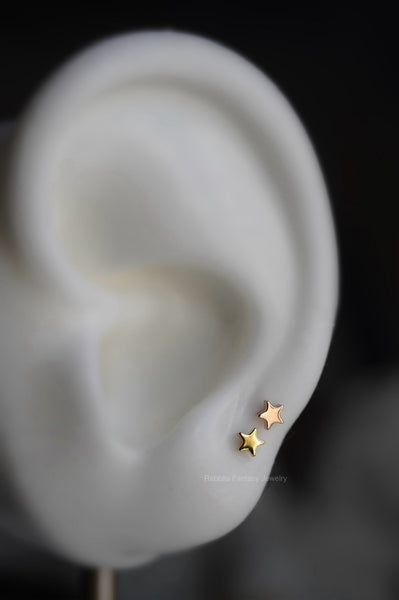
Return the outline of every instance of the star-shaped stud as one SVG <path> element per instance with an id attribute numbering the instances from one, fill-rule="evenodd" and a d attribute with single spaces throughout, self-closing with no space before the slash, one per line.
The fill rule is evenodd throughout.
<path id="1" fill-rule="evenodd" d="M 274 423 L 283 423 L 283 419 L 281 417 L 281 410 L 283 409 L 283 405 L 274 406 L 268 401 L 264 401 L 264 412 L 259 413 L 259 417 L 265 420 L 265 427 L 269 430 Z"/>
<path id="2" fill-rule="evenodd" d="M 238 432 L 242 439 L 242 443 L 239 450 L 249 450 L 254 457 L 256 454 L 257 447 L 264 444 L 265 442 L 257 437 L 257 431 L 255 427 L 250 434 L 246 434 Z"/>

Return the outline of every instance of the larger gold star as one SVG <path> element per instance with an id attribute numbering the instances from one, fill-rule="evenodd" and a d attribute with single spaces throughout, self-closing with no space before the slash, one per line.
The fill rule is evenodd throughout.
<path id="1" fill-rule="evenodd" d="M 269 430 L 274 423 L 283 423 L 283 421 L 280 414 L 282 409 L 283 409 L 283 405 L 273 406 L 269 401 L 265 401 L 264 406 L 264 412 L 260 413 L 259 417 L 265 420 L 265 427 Z"/>
<path id="2" fill-rule="evenodd" d="M 239 434 L 242 439 L 242 443 L 239 450 L 246 450 L 250 451 L 253 456 L 255 456 L 257 447 L 264 444 L 265 442 L 257 437 L 257 431 L 255 427 L 250 434 L 245 434 L 241 432 Z"/>

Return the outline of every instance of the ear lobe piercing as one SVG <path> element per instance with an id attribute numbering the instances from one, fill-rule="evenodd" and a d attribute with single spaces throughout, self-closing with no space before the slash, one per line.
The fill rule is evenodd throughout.
<path id="1" fill-rule="evenodd" d="M 281 410 L 283 409 L 283 405 L 274 406 L 268 401 L 264 401 L 264 411 L 259 413 L 257 415 L 265 421 L 264 425 L 268 431 L 274 423 L 281 423 L 279 424 L 285 423 L 281 417 Z"/>
<path id="2" fill-rule="evenodd" d="M 264 401 L 264 408 L 263 412 L 256 413 L 258 417 L 264 420 L 265 429 L 269 430 L 273 424 L 278 423 L 282 424 L 284 422 L 280 415 L 284 405 L 273 405 L 268 401 Z M 264 441 L 257 437 L 257 429 L 255 428 L 248 434 L 239 431 L 242 441 L 239 451 L 247 450 L 254 456 L 256 456 L 256 451 L 259 446 L 264 444 Z"/>
<path id="3" fill-rule="evenodd" d="M 264 444 L 265 442 L 257 437 L 257 430 L 255 427 L 250 434 L 245 434 L 241 432 L 239 434 L 242 439 L 242 443 L 239 449 L 240 451 L 247 450 L 254 456 L 256 455 L 256 451 L 257 447 Z"/>

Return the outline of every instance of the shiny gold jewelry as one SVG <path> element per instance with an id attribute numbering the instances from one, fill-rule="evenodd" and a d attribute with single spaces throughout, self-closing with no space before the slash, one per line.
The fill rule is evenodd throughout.
<path id="1" fill-rule="evenodd" d="M 254 456 L 256 455 L 256 451 L 258 446 L 263 445 L 265 442 L 257 437 L 257 431 L 255 427 L 250 434 L 246 434 L 238 432 L 242 439 L 242 443 L 239 449 L 240 451 L 244 450 L 248 450 Z"/>
<path id="2" fill-rule="evenodd" d="M 283 405 L 274 406 L 268 401 L 264 401 L 264 411 L 257 414 L 260 418 L 264 419 L 265 423 L 265 428 L 269 430 L 274 423 L 282 423 L 284 422 L 282 418 L 280 413 L 283 408 Z"/>

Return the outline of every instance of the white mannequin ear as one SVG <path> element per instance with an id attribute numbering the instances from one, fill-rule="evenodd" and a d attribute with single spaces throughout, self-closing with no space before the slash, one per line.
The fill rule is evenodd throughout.
<path id="1" fill-rule="evenodd" d="M 17 270 L 2 253 L 0 264 L 2 281 L 7 281 L 0 314 L 0 335 L 8 344 L 1 361 L 2 431 L 8 462 L 23 501 L 53 547 L 84 563 L 129 567 L 160 553 L 186 548 L 225 534 L 247 516 L 261 493 L 282 439 L 307 402 L 321 373 L 332 332 L 337 298 L 337 264 L 332 222 L 324 185 L 312 148 L 293 111 L 272 83 L 245 60 L 216 44 L 188 35 L 167 32 L 125 35 L 92 47 L 61 69 L 36 98 L 22 120 L 9 155 L 7 195 L 12 233 L 25 270 Z M 284 424 L 265 431 L 257 415 L 265 400 L 284 405 Z M 239 450 L 238 431 L 249 433 L 255 426 L 265 443 L 255 457 Z"/>

